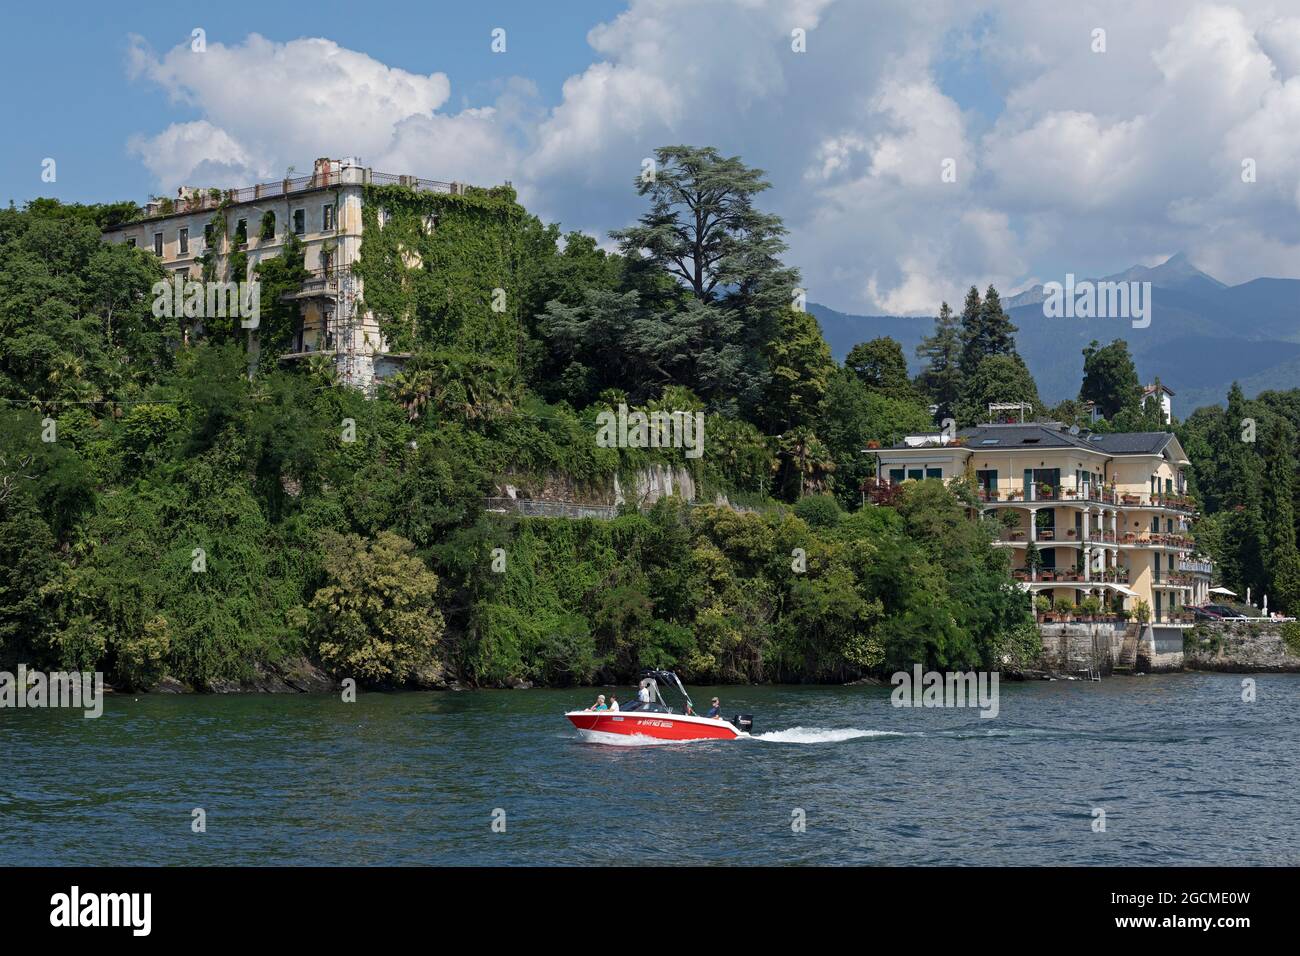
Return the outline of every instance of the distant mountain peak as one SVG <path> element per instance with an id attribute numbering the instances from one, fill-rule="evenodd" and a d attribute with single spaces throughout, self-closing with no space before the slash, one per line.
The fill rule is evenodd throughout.
<path id="1" fill-rule="evenodd" d="M 1105 277 L 1104 281 L 1150 281 L 1153 286 L 1174 289 L 1203 288 L 1221 289 L 1226 288 L 1225 284 L 1200 270 L 1193 264 L 1185 252 L 1179 251 L 1157 266 L 1152 267 L 1136 266 L 1115 275 Z"/>
<path id="2" fill-rule="evenodd" d="M 1135 265 L 1122 272 L 1100 278 L 1088 277 L 1086 281 L 1133 282 L 1149 281 L 1155 287 L 1196 291 L 1218 290 L 1228 288 L 1225 284 L 1197 268 L 1184 251 L 1178 251 L 1158 265 L 1151 267 Z M 1029 287 L 1016 295 L 1003 300 L 1004 308 L 1014 308 L 1042 303 L 1046 297 L 1043 285 L 1039 284 Z M 1076 275 L 1076 282 L 1085 281 L 1082 277 Z M 1065 281 L 1062 276 L 1058 281 Z"/>

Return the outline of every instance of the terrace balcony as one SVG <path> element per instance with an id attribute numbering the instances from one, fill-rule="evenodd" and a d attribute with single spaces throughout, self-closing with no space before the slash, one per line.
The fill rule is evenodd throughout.
<path id="1" fill-rule="evenodd" d="M 1166 510 L 1188 515 L 1196 513 L 1194 503 L 1189 496 L 1169 494 L 1146 495 L 1132 492 L 1122 492 L 1089 484 L 1059 487 L 1040 482 L 1031 484 L 1027 491 L 1023 486 L 1004 489 L 981 487 L 976 492 L 980 500 L 990 504 L 1006 503 L 1020 505 L 1042 502 L 1061 502 L 1067 504 L 1103 504 L 1116 506 L 1121 509 L 1146 510 Z"/>

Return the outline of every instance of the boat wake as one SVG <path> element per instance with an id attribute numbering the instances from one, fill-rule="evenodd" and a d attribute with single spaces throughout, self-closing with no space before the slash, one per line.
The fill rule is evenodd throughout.
<path id="1" fill-rule="evenodd" d="M 753 735 L 752 739 L 772 742 L 813 744 L 818 743 L 836 743 L 860 738 L 910 736 L 907 732 L 855 729 L 851 728 L 839 729 L 808 727 L 799 727 Z"/>

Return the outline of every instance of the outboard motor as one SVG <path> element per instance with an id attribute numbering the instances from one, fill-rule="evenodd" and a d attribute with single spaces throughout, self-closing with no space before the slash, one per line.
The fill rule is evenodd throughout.
<path id="1" fill-rule="evenodd" d="M 740 731 L 746 733 L 752 733 L 753 723 L 753 715 L 736 715 L 732 721 L 733 725 Z"/>

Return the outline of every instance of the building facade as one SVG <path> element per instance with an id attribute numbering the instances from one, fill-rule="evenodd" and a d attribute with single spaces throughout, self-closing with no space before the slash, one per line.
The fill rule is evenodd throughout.
<path id="1" fill-rule="evenodd" d="M 1191 623 L 1184 606 L 1207 603 L 1212 570 L 1209 560 L 1197 554 L 1189 529 L 1195 513 L 1186 491 L 1186 455 L 1174 434 L 1163 432 L 1088 434 L 1050 422 L 982 425 L 959 432 L 954 438 L 923 436 L 926 440 L 875 451 L 880 477 L 892 483 L 930 478 L 946 480 L 966 476 L 974 482 L 987 519 L 997 522 L 997 545 L 1010 551 L 1013 574 L 1027 591 L 1077 603 L 1091 593 L 1111 606 L 1117 596 L 1130 611 L 1140 599 L 1150 606 L 1153 623 Z"/>
<path id="2" fill-rule="evenodd" d="M 354 270 L 362 245 L 364 186 L 371 184 L 400 184 L 415 189 L 460 194 L 467 186 L 383 173 L 361 166 L 357 159 L 317 159 L 311 175 L 231 190 L 180 188 L 176 198 L 150 201 L 142 218 L 107 229 L 104 240 L 148 249 L 160 258 L 169 275 L 200 282 L 206 265 L 219 281 L 250 281 L 258 262 L 280 255 L 290 232 L 302 243 L 308 277 L 301 290 L 287 297 L 299 301 L 302 315 L 289 351 L 278 359 L 293 362 L 319 355 L 330 357 L 342 382 L 366 389 L 395 368 L 405 356 L 390 351 L 374 314 L 363 308 L 363 283 Z M 237 252 L 246 255 L 246 275 L 231 275 L 231 263 Z M 224 219 L 224 229 L 214 225 Z"/>

